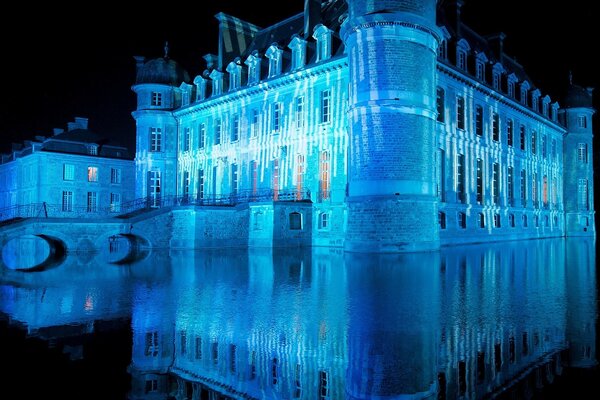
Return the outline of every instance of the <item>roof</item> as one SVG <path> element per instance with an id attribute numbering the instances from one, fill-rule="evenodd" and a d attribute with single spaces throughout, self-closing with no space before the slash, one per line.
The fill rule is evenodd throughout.
<path id="1" fill-rule="evenodd" d="M 136 84 L 150 83 L 161 84 L 165 84 L 174 86 L 178 86 L 183 82 L 190 82 L 189 74 L 175 61 L 167 57 L 159 57 L 161 58 L 152 59 L 138 66 L 136 80 Z"/>
<path id="2" fill-rule="evenodd" d="M 576 108 L 580 107 L 593 108 L 592 101 L 592 89 L 586 89 L 582 87 L 577 85 L 571 84 L 568 89 L 564 101 L 564 108 Z"/>

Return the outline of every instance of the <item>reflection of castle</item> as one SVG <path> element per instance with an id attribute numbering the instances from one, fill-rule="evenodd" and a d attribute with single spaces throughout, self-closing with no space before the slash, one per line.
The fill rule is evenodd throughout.
<path id="1" fill-rule="evenodd" d="M 333 254 L 210 253 L 172 253 L 172 274 L 159 285 L 140 285 L 135 291 L 132 320 L 134 343 L 131 369 L 133 380 L 131 399 L 166 399 L 169 394 L 179 399 L 257 398 L 350 399 L 407 395 L 423 398 L 437 394 L 442 398 L 475 397 L 505 389 L 531 371 L 541 381 L 550 381 L 561 365 L 586 366 L 595 363 L 595 260 L 593 242 L 552 240 L 490 247 L 470 247 L 466 253 L 448 249 L 439 254 L 382 255 L 365 259 Z M 560 356 L 569 347 L 568 358 Z"/>

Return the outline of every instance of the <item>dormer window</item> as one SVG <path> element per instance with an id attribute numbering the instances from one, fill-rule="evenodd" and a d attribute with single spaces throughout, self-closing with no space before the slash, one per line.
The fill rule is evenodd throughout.
<path id="1" fill-rule="evenodd" d="M 527 106 L 528 104 L 527 98 L 528 96 L 528 92 L 530 88 L 530 84 L 526 81 L 525 80 L 522 84 L 521 82 L 520 95 L 520 101 L 523 105 Z"/>
<path id="2" fill-rule="evenodd" d="M 151 105 L 154 106 L 158 106 L 156 107 L 162 106 L 162 93 L 158 92 L 152 92 L 151 95 Z"/>
<path id="3" fill-rule="evenodd" d="M 254 84 L 260 81 L 260 58 L 258 53 L 259 52 L 255 51 L 246 59 L 245 63 L 248 67 L 248 85 Z"/>
<path id="4" fill-rule="evenodd" d="M 493 89 L 500 92 L 502 89 L 502 75 L 505 71 L 503 66 L 499 63 L 494 64 L 494 65 L 492 73 L 493 73 Z"/>
<path id="5" fill-rule="evenodd" d="M 229 91 L 233 91 L 238 89 L 241 85 L 241 70 L 242 68 L 240 64 L 240 59 L 236 58 L 235 60 L 229 63 L 226 70 L 229 74 Z"/>
<path id="6" fill-rule="evenodd" d="M 180 86 L 180 89 L 182 97 L 182 106 L 188 105 L 190 103 L 191 93 L 192 86 L 184 82 L 182 82 Z"/>
<path id="7" fill-rule="evenodd" d="M 316 41 L 316 62 L 320 62 L 329 59 L 331 56 L 331 43 L 332 31 L 324 25 L 320 24 L 315 27 L 313 37 Z"/>
<path id="8" fill-rule="evenodd" d="M 512 73 L 508 76 L 507 81 L 508 83 L 507 90 L 508 97 L 515 98 L 515 85 L 518 80 L 518 79 L 514 73 Z"/>
<path id="9" fill-rule="evenodd" d="M 281 62 L 283 50 L 278 47 L 277 43 L 273 43 L 267 50 L 265 55 L 269 60 L 269 67 L 268 76 L 269 78 L 277 76 L 281 74 Z"/>
<path id="10" fill-rule="evenodd" d="M 531 106 L 532 108 L 535 112 L 539 112 L 539 99 L 541 95 L 541 91 L 540 93 L 539 89 L 535 89 L 532 93 L 532 102 Z"/>
<path id="11" fill-rule="evenodd" d="M 288 46 L 292 52 L 292 60 L 291 71 L 295 71 L 305 66 L 306 42 L 305 40 L 301 39 L 298 35 L 294 35 L 291 41 Z"/>
<path id="12" fill-rule="evenodd" d="M 196 87 L 196 101 L 200 101 L 205 99 L 206 97 L 206 79 L 201 76 L 196 76 L 193 82 Z"/>
<path id="13" fill-rule="evenodd" d="M 457 44 L 456 53 L 456 59 L 457 67 L 462 70 L 467 71 L 468 66 L 467 61 L 467 54 L 470 50 L 470 46 L 465 39 L 461 39 Z"/>
<path id="14" fill-rule="evenodd" d="M 212 81 L 212 96 L 222 95 L 223 91 L 223 73 L 215 69 L 210 73 L 210 77 Z"/>
<path id="15" fill-rule="evenodd" d="M 549 107 L 551 100 L 549 96 L 547 94 L 542 100 L 542 113 L 545 117 L 549 117 Z"/>
<path id="16" fill-rule="evenodd" d="M 476 78 L 481 81 L 485 81 L 485 66 L 488 61 L 487 56 L 483 53 L 478 53 L 476 57 Z"/>
<path id="17" fill-rule="evenodd" d="M 551 105 L 551 112 L 550 119 L 555 122 L 559 121 L 558 120 L 558 112 L 559 106 L 558 102 L 556 102 Z"/>
<path id="18" fill-rule="evenodd" d="M 89 155 L 97 155 L 98 153 L 98 146 L 94 144 L 90 145 L 89 145 L 87 149 Z"/>

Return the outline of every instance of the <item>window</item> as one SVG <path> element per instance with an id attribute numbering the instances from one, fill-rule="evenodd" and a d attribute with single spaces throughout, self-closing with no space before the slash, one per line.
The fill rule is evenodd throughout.
<path id="1" fill-rule="evenodd" d="M 465 189 L 465 156 L 462 154 L 458 154 L 456 160 L 456 170 L 455 174 L 457 202 L 466 202 Z"/>
<path id="2" fill-rule="evenodd" d="M 233 117 L 231 129 L 231 139 L 230 137 L 231 142 L 235 142 L 238 141 L 240 132 L 240 120 L 238 115 L 234 115 Z"/>
<path id="3" fill-rule="evenodd" d="M 526 129 L 524 125 L 521 125 L 520 128 L 520 150 L 525 151 L 526 151 Z"/>
<path id="4" fill-rule="evenodd" d="M 302 214 L 301 214 L 297 212 L 293 212 L 289 214 L 289 218 L 290 230 L 301 230 L 302 228 Z"/>
<path id="5" fill-rule="evenodd" d="M 233 196 L 237 196 L 239 187 L 238 169 L 238 165 L 234 163 L 232 164 L 231 165 L 231 195 Z"/>
<path id="6" fill-rule="evenodd" d="M 580 128 L 587 128 L 587 119 L 585 115 L 578 115 L 577 120 L 577 126 Z"/>
<path id="7" fill-rule="evenodd" d="M 202 359 L 202 338 L 198 336 L 195 339 L 195 359 L 198 360 Z"/>
<path id="8" fill-rule="evenodd" d="M 111 193 L 110 196 L 110 212 L 120 212 L 121 210 L 121 197 L 120 193 Z"/>
<path id="9" fill-rule="evenodd" d="M 460 129 L 465 129 L 465 98 L 461 96 L 460 96 L 458 97 L 457 98 L 456 110 L 457 124 L 457 128 Z"/>
<path id="10" fill-rule="evenodd" d="M 234 344 L 230 344 L 229 349 L 229 359 L 230 363 L 229 368 L 231 373 L 235 373 L 237 370 L 237 364 L 236 360 L 237 352 L 237 346 Z"/>
<path id="11" fill-rule="evenodd" d="M 156 207 L 160 206 L 161 188 L 160 171 L 148 171 L 148 189 L 149 203 L 150 207 Z"/>
<path id="12" fill-rule="evenodd" d="M 515 96 L 515 82 L 516 81 L 508 79 L 510 80 L 508 82 L 507 93 L 510 98 L 514 98 Z"/>
<path id="13" fill-rule="evenodd" d="M 485 228 L 485 217 L 483 213 L 478 213 L 478 224 L 480 228 Z"/>
<path id="14" fill-rule="evenodd" d="M 97 155 L 98 153 L 98 146 L 96 145 L 89 145 L 88 148 L 88 154 L 91 155 Z"/>
<path id="15" fill-rule="evenodd" d="M 441 59 L 446 60 L 447 58 L 447 41 L 445 40 L 443 40 L 440 44 L 438 48 L 438 55 Z"/>
<path id="16" fill-rule="evenodd" d="M 281 74 L 281 61 L 282 51 L 275 43 L 269 47 L 265 53 L 265 55 L 268 59 L 268 76 L 269 78 L 277 76 Z"/>
<path id="17" fill-rule="evenodd" d="M 288 46 L 292 52 L 292 60 L 291 71 L 295 71 L 305 66 L 306 41 L 299 38 L 299 36 L 295 35 L 292 40 Z"/>
<path id="18" fill-rule="evenodd" d="M 252 160 L 251 163 L 250 167 L 251 173 L 251 187 L 252 195 L 255 196 L 257 195 L 258 185 L 258 164 L 256 160 Z"/>
<path id="19" fill-rule="evenodd" d="M 63 180 L 66 181 L 70 181 L 74 180 L 74 165 L 70 164 L 63 164 Z"/>
<path id="20" fill-rule="evenodd" d="M 150 152 L 160 152 L 162 149 L 162 132 L 161 128 L 150 127 Z"/>
<path id="21" fill-rule="evenodd" d="M 325 90 L 321 92 L 320 99 L 320 108 L 321 112 L 320 117 L 320 123 L 329 123 L 331 118 L 331 90 Z"/>
<path id="22" fill-rule="evenodd" d="M 256 83 L 260 80 L 260 60 L 257 51 L 255 51 L 246 59 L 245 63 L 248 67 L 248 73 L 247 84 L 250 85 Z"/>
<path id="23" fill-rule="evenodd" d="M 233 91 L 237 89 L 241 86 L 241 65 L 238 60 L 230 62 L 227 66 L 226 70 L 229 74 L 229 92 Z"/>
<path id="24" fill-rule="evenodd" d="M 532 131 L 531 136 L 531 153 L 535 155 L 536 153 L 537 148 L 536 147 L 537 142 L 536 139 L 536 132 L 534 131 Z"/>
<path id="25" fill-rule="evenodd" d="M 313 37 L 317 42 L 316 47 L 316 62 L 318 62 L 329 59 L 331 55 L 331 37 L 332 31 L 323 25 L 317 25 L 317 26 L 314 32 Z"/>
<path id="26" fill-rule="evenodd" d="M 589 210 L 588 195 L 588 180 L 586 179 L 578 179 L 578 206 L 579 210 L 583 210 L 585 211 Z"/>
<path id="27" fill-rule="evenodd" d="M 499 205 L 500 195 L 499 189 L 500 185 L 500 173 L 499 166 L 498 162 L 493 164 L 492 173 L 492 192 L 493 202 L 495 205 Z"/>
<path id="28" fill-rule="evenodd" d="M 446 215 L 445 213 L 440 211 L 439 213 L 438 211 L 438 221 L 440 229 L 444 230 L 445 228 L 446 230 Z"/>
<path id="29" fill-rule="evenodd" d="M 514 203 L 514 168 L 512 167 L 508 167 L 507 170 L 507 189 L 508 205 L 513 207 Z"/>
<path id="30" fill-rule="evenodd" d="M 204 170 L 199 168 L 198 172 L 198 176 L 197 185 L 198 185 L 197 192 L 197 199 L 200 200 L 204 199 L 204 183 L 205 185 L 204 178 Z"/>
<path id="31" fill-rule="evenodd" d="M 158 92 L 152 92 L 151 95 L 151 105 L 154 106 L 162 106 L 162 93 Z"/>
<path id="32" fill-rule="evenodd" d="M 190 186 L 190 172 L 188 171 L 184 171 L 183 173 L 183 177 L 182 182 L 183 188 L 182 192 L 184 201 L 187 202 L 189 198 Z"/>
<path id="33" fill-rule="evenodd" d="M 321 200 L 325 200 L 330 199 L 330 153 L 327 151 L 322 151 L 320 154 L 320 180 L 319 184 L 320 190 L 319 197 Z"/>
<path id="34" fill-rule="evenodd" d="M 522 216 L 522 223 L 524 228 L 527 228 L 528 226 L 528 221 L 527 216 L 528 215 L 524 214 Z"/>
<path id="35" fill-rule="evenodd" d="M 499 141 L 500 137 L 500 125 L 499 116 L 497 113 L 493 113 L 492 118 L 492 139 L 497 142 Z"/>
<path id="36" fill-rule="evenodd" d="M 467 56 L 466 52 L 462 50 L 458 50 L 457 53 L 457 64 L 458 68 L 463 69 L 461 70 L 466 70 L 467 62 Z"/>
<path id="37" fill-rule="evenodd" d="M 495 71 L 494 70 L 493 79 L 493 87 L 495 90 L 500 91 L 501 89 L 501 75 L 499 72 Z"/>
<path id="38" fill-rule="evenodd" d="M 264 213 L 261 211 L 257 211 L 252 214 L 253 218 L 253 230 L 261 230 L 263 229 L 264 217 Z"/>
<path id="39" fill-rule="evenodd" d="M 463 212 L 458 212 L 457 217 L 457 221 L 459 228 L 464 229 L 466 229 L 466 214 Z"/>
<path id="40" fill-rule="evenodd" d="M 159 345 L 158 340 L 158 332 L 154 331 L 155 332 L 147 332 L 145 336 L 145 348 L 144 355 L 147 356 L 151 356 L 156 357 L 158 354 L 158 349 Z"/>
<path id="41" fill-rule="evenodd" d="M 299 154 L 296 160 L 296 200 L 302 200 L 303 195 L 304 177 L 304 156 Z"/>
<path id="42" fill-rule="evenodd" d="M 250 136 L 251 138 L 255 138 L 258 136 L 259 126 L 259 113 L 256 109 L 252 111 L 252 121 L 251 125 Z"/>
<path id="43" fill-rule="evenodd" d="M 114 184 L 120 184 L 121 182 L 121 169 L 119 168 L 111 168 L 111 183 Z"/>
<path id="44" fill-rule="evenodd" d="M 222 129 L 222 123 L 221 119 L 216 119 L 215 122 L 214 141 L 215 146 L 216 145 L 220 145 L 221 143 Z"/>
<path id="45" fill-rule="evenodd" d="M 541 141 L 541 149 L 542 157 L 546 159 L 547 153 L 546 136 L 544 135 L 542 135 L 540 139 Z"/>
<path id="46" fill-rule="evenodd" d="M 555 161 L 557 157 L 557 144 L 556 139 L 552 139 L 551 146 L 551 156 Z"/>
<path id="47" fill-rule="evenodd" d="M 479 105 L 475 107 L 475 131 L 477 136 L 482 136 L 483 134 L 483 108 Z"/>
<path id="48" fill-rule="evenodd" d="M 295 105 L 296 111 L 295 109 L 296 123 L 296 128 L 302 128 L 304 125 L 305 115 L 304 96 L 300 96 L 295 99 Z"/>
<path id="49" fill-rule="evenodd" d="M 97 182 L 98 180 L 98 167 L 94 167 L 90 166 L 88 168 L 88 182 Z"/>
<path id="50" fill-rule="evenodd" d="M 478 61 L 476 64 L 476 78 L 479 80 L 485 80 L 485 64 L 482 62 L 478 60 Z"/>
<path id="51" fill-rule="evenodd" d="M 546 215 L 544 217 L 544 225 L 545 227 L 549 227 L 549 217 L 550 216 Z"/>
<path id="52" fill-rule="evenodd" d="M 205 147 L 206 127 L 204 123 L 203 123 L 199 125 L 198 130 L 198 147 L 199 149 L 203 149 Z"/>
<path id="53" fill-rule="evenodd" d="M 272 162 L 272 182 L 273 196 L 273 200 L 276 201 L 278 200 L 279 190 L 279 160 L 275 158 Z"/>
<path id="54" fill-rule="evenodd" d="M 500 228 L 501 226 L 501 219 L 500 214 L 494 214 L 494 227 L 496 228 Z"/>
<path id="55" fill-rule="evenodd" d="M 588 162 L 587 151 L 587 144 L 585 143 L 579 143 L 577 153 L 578 161 L 585 164 Z"/>
<path id="56" fill-rule="evenodd" d="M 507 122 L 507 145 L 511 147 L 513 146 L 514 127 L 514 123 L 512 119 L 508 119 Z"/>
<path id="57" fill-rule="evenodd" d="M 329 384 L 328 373 L 325 371 L 319 371 L 319 398 L 322 399 L 328 398 L 329 394 Z"/>
<path id="58" fill-rule="evenodd" d="M 212 360 L 215 365 L 218 363 L 219 350 L 218 346 L 218 342 L 213 342 L 211 345 L 211 352 Z"/>
<path id="59" fill-rule="evenodd" d="M 509 226 L 512 228 L 516 227 L 515 226 L 515 219 L 514 214 L 509 214 L 508 218 L 509 222 Z"/>
<path id="60" fill-rule="evenodd" d="M 63 191 L 62 194 L 62 211 L 65 212 L 72 212 L 73 210 L 73 192 L 71 191 Z"/>
<path id="61" fill-rule="evenodd" d="M 190 151 L 191 145 L 191 128 L 187 127 L 185 128 L 184 129 L 183 146 L 183 151 L 185 152 Z"/>
<path id="62" fill-rule="evenodd" d="M 318 228 L 322 230 L 330 229 L 329 228 L 329 215 L 327 212 L 323 212 L 319 214 L 318 224 Z"/>
<path id="63" fill-rule="evenodd" d="M 278 360 L 277 358 L 273 358 L 271 365 L 272 384 L 275 385 L 277 385 L 278 381 L 278 375 L 279 377 L 278 368 Z"/>
<path id="64" fill-rule="evenodd" d="M 158 390 L 158 380 L 156 379 L 145 380 L 145 393 L 157 392 Z"/>
<path id="65" fill-rule="evenodd" d="M 272 105 L 272 131 L 274 132 L 278 132 L 281 128 L 282 107 L 282 103 L 278 102 L 277 102 Z"/>
<path id="66" fill-rule="evenodd" d="M 557 201 L 557 180 L 555 175 L 552 179 L 551 184 L 551 194 L 552 204 L 556 205 Z"/>
<path id="67" fill-rule="evenodd" d="M 537 229 L 539 226 L 539 217 L 538 215 L 534 215 L 534 225 Z"/>
<path id="68" fill-rule="evenodd" d="M 88 192 L 87 195 L 87 212 L 96 212 L 98 211 L 97 204 L 97 192 Z"/>
<path id="69" fill-rule="evenodd" d="M 445 188 L 446 173 L 445 162 L 445 152 L 443 149 L 439 149 L 437 153 L 437 164 L 438 168 L 437 169 L 438 175 L 437 194 L 441 201 L 444 202 L 446 201 Z"/>
<path id="70" fill-rule="evenodd" d="M 546 207 L 548 204 L 548 181 L 547 176 L 543 176 L 542 187 L 542 201 L 544 206 Z"/>
<path id="71" fill-rule="evenodd" d="M 526 195 L 527 191 L 526 184 L 526 170 L 522 169 L 524 170 L 521 170 L 520 183 L 520 192 L 521 204 L 524 208 L 526 205 L 526 199 L 527 199 Z"/>
<path id="72" fill-rule="evenodd" d="M 538 200 L 537 195 L 537 173 L 533 172 L 532 175 L 532 198 L 531 196 L 534 207 L 538 208 L 536 207 L 538 206 L 537 203 Z"/>
<path id="73" fill-rule="evenodd" d="M 439 87 L 437 87 L 437 98 L 436 102 L 437 108 L 437 121 L 440 122 L 445 122 L 445 92 L 443 88 Z"/>
<path id="74" fill-rule="evenodd" d="M 476 162 L 476 200 L 478 204 L 483 204 L 483 163 L 482 159 L 477 159 Z"/>

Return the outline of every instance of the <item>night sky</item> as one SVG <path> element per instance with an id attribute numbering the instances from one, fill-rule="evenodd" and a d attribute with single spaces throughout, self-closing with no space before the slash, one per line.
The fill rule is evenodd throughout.
<path id="1" fill-rule="evenodd" d="M 142 3 L 138 4 L 139 12 L 128 11 L 117 5 L 100 2 L 89 11 L 46 3 L 33 12 L 31 3 L 21 2 L 14 13 L 3 12 L 0 17 L 5 88 L 0 109 L 0 152 L 9 150 L 11 142 L 18 142 L 39 135 L 49 135 L 54 127 L 66 128 L 66 123 L 76 116 L 89 117 L 91 130 L 111 138 L 116 138 L 133 149 L 135 138 L 135 124 L 130 114 L 135 106 L 135 95 L 130 89 L 135 77 L 134 54 L 153 58 L 162 56 L 165 39 L 170 43 L 170 56 L 186 68 L 192 78 L 204 69 L 203 54 L 217 51 L 217 24 L 214 14 L 222 11 L 261 26 L 266 26 L 302 11 L 304 0 L 274 1 L 221 1 L 197 1 L 194 6 L 176 2 L 165 2 L 163 6 L 148 9 Z M 528 0 L 525 11 L 518 7 L 524 0 L 467 0 L 463 10 L 463 20 L 482 35 L 502 31 L 506 33 L 505 50 L 523 64 L 535 85 L 554 99 L 559 99 L 568 82 L 568 71 L 572 69 L 575 82 L 584 86 L 599 86 L 600 63 L 593 60 L 599 45 L 595 42 L 600 35 L 598 19 L 583 0 L 569 0 L 559 8 L 551 7 L 543 0 Z M 540 15 L 531 10 L 540 9 Z"/>

